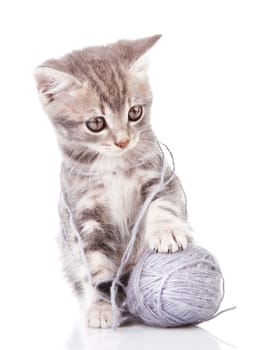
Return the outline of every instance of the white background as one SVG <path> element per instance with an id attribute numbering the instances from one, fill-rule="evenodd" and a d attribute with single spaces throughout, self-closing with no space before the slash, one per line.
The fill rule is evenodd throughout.
<path id="1" fill-rule="evenodd" d="M 44 60 L 88 45 L 103 44 L 122 38 L 138 38 L 160 33 L 165 35 L 152 50 L 150 74 L 154 95 L 152 121 L 158 137 L 167 144 L 174 153 L 178 173 L 182 180 L 188 196 L 190 218 L 197 242 L 211 251 L 219 259 L 226 281 L 226 295 L 223 307 L 236 304 L 239 308 L 201 326 L 215 335 L 242 349 L 253 349 L 255 316 L 255 194 L 255 121 L 256 63 L 255 44 L 256 34 L 254 1 L 203 0 L 199 1 L 72 1 L 1 1 L 0 9 L 1 63 L 0 67 L 1 111 L 0 137 L 1 175 L 0 276 L 0 349 L 96 349 L 158 348 L 163 349 L 230 349 L 201 330 L 162 330 L 143 327 L 123 328 L 114 333 L 110 330 L 92 330 L 86 335 L 73 328 L 79 317 L 75 299 L 62 277 L 55 240 L 58 229 L 57 202 L 58 198 L 60 157 L 52 128 L 41 108 L 32 75 L 34 67 Z"/>

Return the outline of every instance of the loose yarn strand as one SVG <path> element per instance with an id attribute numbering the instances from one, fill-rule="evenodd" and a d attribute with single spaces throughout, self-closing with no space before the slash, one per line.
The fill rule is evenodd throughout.
<path id="1" fill-rule="evenodd" d="M 164 154 L 160 145 L 160 144 L 164 146 L 171 157 L 172 167 L 173 165 L 172 171 L 172 175 L 169 180 L 166 184 L 170 183 L 175 175 L 176 168 L 175 164 L 174 157 L 168 146 L 164 143 L 163 142 L 159 142 L 159 147 L 161 152 L 164 158 Z M 183 188 L 181 182 L 180 184 L 180 188 L 183 194 L 184 200 L 184 209 L 185 217 L 187 217 L 187 197 L 184 189 Z"/>
<path id="2" fill-rule="evenodd" d="M 233 305 L 233 306 L 226 308 L 218 312 L 206 320 L 204 321 L 208 321 L 213 319 L 217 317 L 222 314 L 227 312 L 230 311 L 237 309 L 237 306 Z M 219 307 L 221 303 L 220 301 L 219 305 Z M 223 296 L 224 298 L 224 293 Z"/>
<path id="3" fill-rule="evenodd" d="M 238 308 L 234 305 L 219 311 L 204 321 L 208 321 L 213 319 L 224 313 L 237 309 Z M 225 281 L 223 277 L 222 278 L 222 286 L 221 297 L 217 306 L 217 310 L 218 310 L 224 298 L 225 294 Z"/>
<path id="4" fill-rule="evenodd" d="M 170 183 L 173 179 L 175 175 L 176 168 L 175 164 L 174 157 L 168 146 L 164 143 L 162 142 L 158 142 L 158 144 L 160 151 L 162 155 L 162 162 L 164 162 L 165 158 L 165 156 L 161 146 L 162 145 L 164 146 L 171 157 L 172 171 L 172 173 L 170 177 L 165 183 L 163 187 Z"/>
<path id="5" fill-rule="evenodd" d="M 148 197 L 140 209 L 135 224 L 131 233 L 131 237 L 129 242 L 123 255 L 121 261 L 120 266 L 114 279 L 111 286 L 111 295 L 110 299 L 112 306 L 113 316 L 113 320 L 112 327 L 115 329 L 118 325 L 117 315 L 118 309 L 116 302 L 117 285 L 120 285 L 120 278 L 125 265 L 128 261 L 130 257 L 137 235 L 141 222 L 149 206 L 156 194 L 160 192 L 163 187 L 170 183 L 175 175 L 175 165 L 174 158 L 172 154 L 167 145 L 163 144 L 169 153 L 171 157 L 172 163 L 172 173 L 170 178 L 164 183 L 164 178 L 167 166 L 165 159 L 164 153 L 158 141 L 158 145 L 162 155 L 162 170 L 161 174 L 160 181 L 157 187 Z M 69 214 L 70 225 L 76 236 L 78 240 L 79 249 L 81 258 L 83 261 L 88 277 L 89 283 L 92 284 L 92 280 L 86 257 L 82 248 L 82 239 L 76 227 L 74 222 L 72 213 L 66 200 L 62 192 L 61 198 L 64 205 Z M 135 164 L 126 168 L 121 169 L 115 169 L 115 171 L 124 172 L 141 165 L 145 163 L 146 160 L 143 159 Z M 91 177 L 99 177 L 101 174 L 97 172 L 83 172 L 79 171 L 78 174 L 79 175 Z M 68 243 L 66 232 L 62 230 L 65 244 L 71 249 L 70 245 Z M 69 168 L 70 172 L 75 172 L 75 168 Z M 99 296 L 106 301 L 110 301 L 101 295 Z"/>
<path id="6" fill-rule="evenodd" d="M 210 255 L 201 248 L 197 247 L 187 249 L 177 255 L 172 255 L 172 259 L 177 261 L 176 267 L 164 274 L 160 271 L 156 281 L 160 285 L 154 284 L 155 299 L 152 300 L 152 304 L 147 304 L 136 288 L 131 293 L 130 280 L 132 279 L 135 286 L 139 285 L 142 275 L 144 279 L 151 276 L 151 269 L 148 265 L 148 259 L 160 259 L 156 255 L 151 252 L 146 252 L 136 266 L 137 275 L 132 272 L 134 277 L 131 276 L 127 287 L 122 284 L 120 280 L 125 267 L 131 256 L 142 221 L 151 203 L 157 194 L 163 190 L 175 178 L 175 164 L 173 155 L 167 145 L 161 143 L 168 152 L 171 158 L 172 166 L 172 171 L 170 176 L 166 179 L 168 164 L 163 150 L 159 142 L 158 145 L 162 156 L 161 161 L 162 165 L 159 182 L 140 207 L 138 211 L 136 220 L 130 235 L 130 239 L 121 259 L 120 265 L 112 282 L 110 290 L 110 298 L 103 296 L 95 287 L 98 294 L 101 299 L 111 303 L 113 316 L 112 327 L 115 330 L 120 324 L 120 322 L 135 320 L 142 317 L 146 322 L 152 325 L 164 326 L 188 324 L 197 324 L 201 322 L 210 320 L 225 312 L 236 309 L 237 307 L 233 306 L 216 313 L 224 297 L 225 292 L 224 287 L 224 279 L 221 275 L 222 286 L 222 290 L 215 306 L 215 313 L 211 312 L 211 308 L 206 308 L 204 311 L 205 318 L 200 312 L 200 318 L 194 319 L 193 312 L 198 310 L 194 306 L 190 305 L 191 316 L 186 315 L 185 324 L 182 314 L 167 312 L 161 303 L 161 299 L 163 296 L 162 290 L 173 274 L 179 277 L 180 270 L 193 269 L 197 266 L 209 266 L 212 272 L 216 266 L 216 275 L 211 274 L 217 278 L 221 273 L 216 262 L 206 261 Z M 194 279 L 190 287 L 182 284 L 185 280 L 183 279 L 177 290 L 170 288 L 165 291 L 165 296 L 172 297 L 173 306 L 169 297 L 167 304 L 171 311 L 175 311 L 177 298 L 176 294 L 180 293 L 179 288 L 183 288 L 183 300 L 180 301 L 181 305 L 186 305 L 192 288 L 199 283 L 198 290 L 200 285 L 202 295 L 212 285 L 206 281 L 202 285 L 198 278 L 205 275 L 204 270 L 194 271 Z M 83 242 L 74 222 L 72 212 L 62 192 L 61 199 L 69 215 L 70 225 L 78 241 L 80 256 L 86 270 L 88 277 L 88 281 L 92 286 L 92 279 L 87 260 L 83 248 Z M 130 311 L 129 304 L 133 311 L 135 300 L 145 307 L 143 309 L 139 308 L 141 313 L 139 316 L 136 312 L 132 312 L 127 316 L 123 316 L 120 321 L 118 318 L 118 311 L 125 312 Z M 119 307 L 116 302 L 117 297 L 118 285 L 126 292 L 126 303 Z M 69 248 L 75 262 L 76 261 L 67 234 L 64 227 L 62 227 L 62 233 L 64 242 L 67 248 Z M 127 171 L 134 167 L 139 166 L 145 163 L 148 159 L 144 159 L 129 167 L 125 168 L 118 168 L 112 171 L 117 172 Z M 103 173 L 97 172 L 86 173 L 74 171 L 78 175 L 92 177 L 97 177 L 102 180 Z M 184 197 L 184 212 L 187 217 L 187 203 L 186 194 L 181 186 Z M 147 295 L 147 289 L 151 282 L 147 279 L 144 284 L 144 289 Z M 216 287 L 207 297 L 215 298 Z M 164 259 L 167 259 L 167 255 L 162 255 L 160 260 L 164 263 Z M 146 277 L 144 269 L 149 271 Z M 168 264 L 172 262 L 168 256 Z M 72 173 L 74 168 L 69 168 Z M 151 309 L 152 306 L 156 308 L 156 310 Z M 212 283 L 215 283 L 213 278 Z M 202 254 L 202 261 L 200 257 Z"/>
<path id="7" fill-rule="evenodd" d="M 82 239 L 74 223 L 73 216 L 68 204 L 65 198 L 63 193 L 61 193 L 61 199 L 65 207 L 68 212 L 69 216 L 70 225 L 77 238 L 80 252 L 80 256 L 83 262 L 88 278 L 89 283 L 92 284 L 92 279 L 91 274 L 89 269 L 87 260 L 84 253 L 82 246 L 83 246 L 82 241 Z M 67 240 L 66 233 L 64 233 L 64 238 L 67 244 Z"/>
<path id="8" fill-rule="evenodd" d="M 130 257 L 137 235 L 141 222 L 149 206 L 156 194 L 160 192 L 163 187 L 170 183 L 175 175 L 175 165 L 174 158 L 172 154 L 167 145 L 163 144 L 169 153 L 171 157 L 172 163 L 172 173 L 169 179 L 165 183 L 164 180 L 165 173 L 167 166 L 164 153 L 158 141 L 158 145 L 162 155 L 162 170 L 161 174 L 160 181 L 157 187 L 148 197 L 140 209 L 135 224 L 131 233 L 131 237 L 126 249 L 122 257 L 121 261 L 120 266 L 114 279 L 111 286 L 111 295 L 110 300 L 112 305 L 113 315 L 113 322 L 112 326 L 114 329 L 118 326 L 117 315 L 118 308 L 116 303 L 117 285 L 120 285 L 120 278 L 125 265 L 128 261 Z M 74 222 L 72 213 L 66 200 L 63 193 L 61 193 L 61 199 L 69 215 L 70 225 L 78 240 L 79 249 L 81 258 L 83 261 L 88 277 L 89 283 L 92 284 L 92 280 L 91 275 L 85 255 L 82 246 L 82 239 L 76 227 Z M 124 172 L 129 170 L 133 168 L 144 164 L 146 160 L 142 160 L 126 168 L 115 169 L 114 171 L 119 172 Z M 91 177 L 100 177 L 101 174 L 97 172 L 84 172 L 80 171 L 76 174 Z M 62 231 L 65 244 L 71 250 L 70 245 L 68 241 L 66 232 Z M 72 172 L 76 172 L 75 168 L 68 168 L 64 163 L 64 166 Z M 99 296 L 106 301 L 110 301 L 101 295 Z"/>
<path id="9" fill-rule="evenodd" d="M 78 171 L 74 168 L 76 167 L 70 167 L 65 164 L 63 164 L 66 169 L 70 171 L 70 173 L 73 173 L 80 176 L 91 177 L 99 177 L 97 178 L 101 179 L 101 177 L 107 173 L 111 174 L 116 172 L 117 173 L 126 172 L 132 169 L 140 166 L 144 164 L 148 159 L 141 159 L 136 163 L 129 166 L 125 168 L 115 168 L 111 170 L 104 171 L 104 173 L 98 172 L 85 172 L 78 170 Z"/>
<path id="10" fill-rule="evenodd" d="M 171 182 L 175 175 L 175 167 L 174 158 L 171 152 L 167 146 L 163 144 L 167 149 L 171 156 L 172 162 L 172 174 L 170 178 L 165 182 L 164 181 L 165 174 L 167 166 L 164 154 L 161 148 L 160 143 L 159 145 L 162 155 L 162 170 L 159 184 L 151 194 L 147 198 L 143 205 L 141 207 L 133 228 L 131 232 L 131 237 L 129 242 L 122 257 L 120 265 L 118 269 L 115 277 L 113 280 L 110 291 L 111 293 L 111 300 L 113 316 L 112 328 L 115 329 L 119 326 L 119 321 L 118 323 L 117 316 L 118 308 L 116 303 L 117 285 L 125 266 L 129 259 L 131 255 L 134 244 L 142 221 L 148 208 L 150 204 L 154 198 L 165 186 Z"/>

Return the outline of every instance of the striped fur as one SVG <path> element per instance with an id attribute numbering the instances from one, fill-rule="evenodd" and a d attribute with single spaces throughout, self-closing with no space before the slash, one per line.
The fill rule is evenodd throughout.
<path id="1" fill-rule="evenodd" d="M 150 112 L 152 97 L 144 62 L 142 58 L 160 36 L 156 36 L 134 41 L 121 41 L 107 46 L 88 48 L 73 52 L 57 60 L 48 60 L 36 69 L 35 73 L 40 99 L 56 131 L 57 138 L 63 158 L 61 174 L 61 185 L 63 194 L 71 210 L 75 225 L 82 239 L 84 252 L 87 258 L 92 277 L 93 286 L 88 285 L 88 277 L 79 253 L 79 244 L 70 224 L 69 213 L 60 201 L 59 209 L 62 230 L 65 233 L 69 247 L 60 235 L 60 243 L 65 273 L 85 309 L 89 326 L 96 327 L 109 327 L 111 323 L 111 311 L 108 304 L 99 300 L 96 287 L 102 288 L 114 276 L 128 241 L 140 207 L 149 193 L 159 181 L 161 169 L 161 153 L 150 123 Z M 156 196 L 149 209 L 136 244 L 131 260 L 125 271 L 126 277 L 141 254 L 148 246 L 158 251 L 171 252 L 185 248 L 191 236 L 186 216 L 185 204 L 179 180 L 177 176 L 161 193 Z M 105 117 L 107 127 L 99 133 L 94 133 L 86 127 L 86 123 L 91 117 Z M 143 114 L 140 120 L 134 122 L 128 121 L 128 110 L 135 105 L 143 105 Z M 128 140 L 125 148 L 118 146 L 124 140 Z"/>

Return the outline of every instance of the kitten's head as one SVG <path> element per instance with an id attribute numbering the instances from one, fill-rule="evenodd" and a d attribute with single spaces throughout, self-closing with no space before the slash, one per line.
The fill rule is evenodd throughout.
<path id="1" fill-rule="evenodd" d="M 152 99 L 152 95 L 147 76 L 147 66 L 145 57 L 147 52 L 161 36 L 160 35 L 132 41 L 122 41 L 102 47 L 92 47 L 73 52 L 57 60 L 53 59 L 45 62 L 35 70 L 35 77 L 41 101 L 55 128 L 60 146 L 66 156 L 78 162 L 83 163 L 101 156 L 114 158 L 133 152 L 141 157 L 152 137 L 149 117 Z"/>

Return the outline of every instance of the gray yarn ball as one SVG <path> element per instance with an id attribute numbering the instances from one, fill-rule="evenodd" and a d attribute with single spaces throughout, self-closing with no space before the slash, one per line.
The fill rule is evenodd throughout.
<path id="1" fill-rule="evenodd" d="M 135 267 L 130 277 L 127 288 L 126 299 L 127 306 L 131 314 L 143 320 L 145 324 L 152 326 L 167 327 L 174 327 L 195 324 L 208 320 L 215 314 L 218 309 L 223 297 L 223 277 L 218 263 L 214 257 L 207 251 L 200 247 L 191 245 L 183 251 L 172 254 L 146 252 Z"/>

